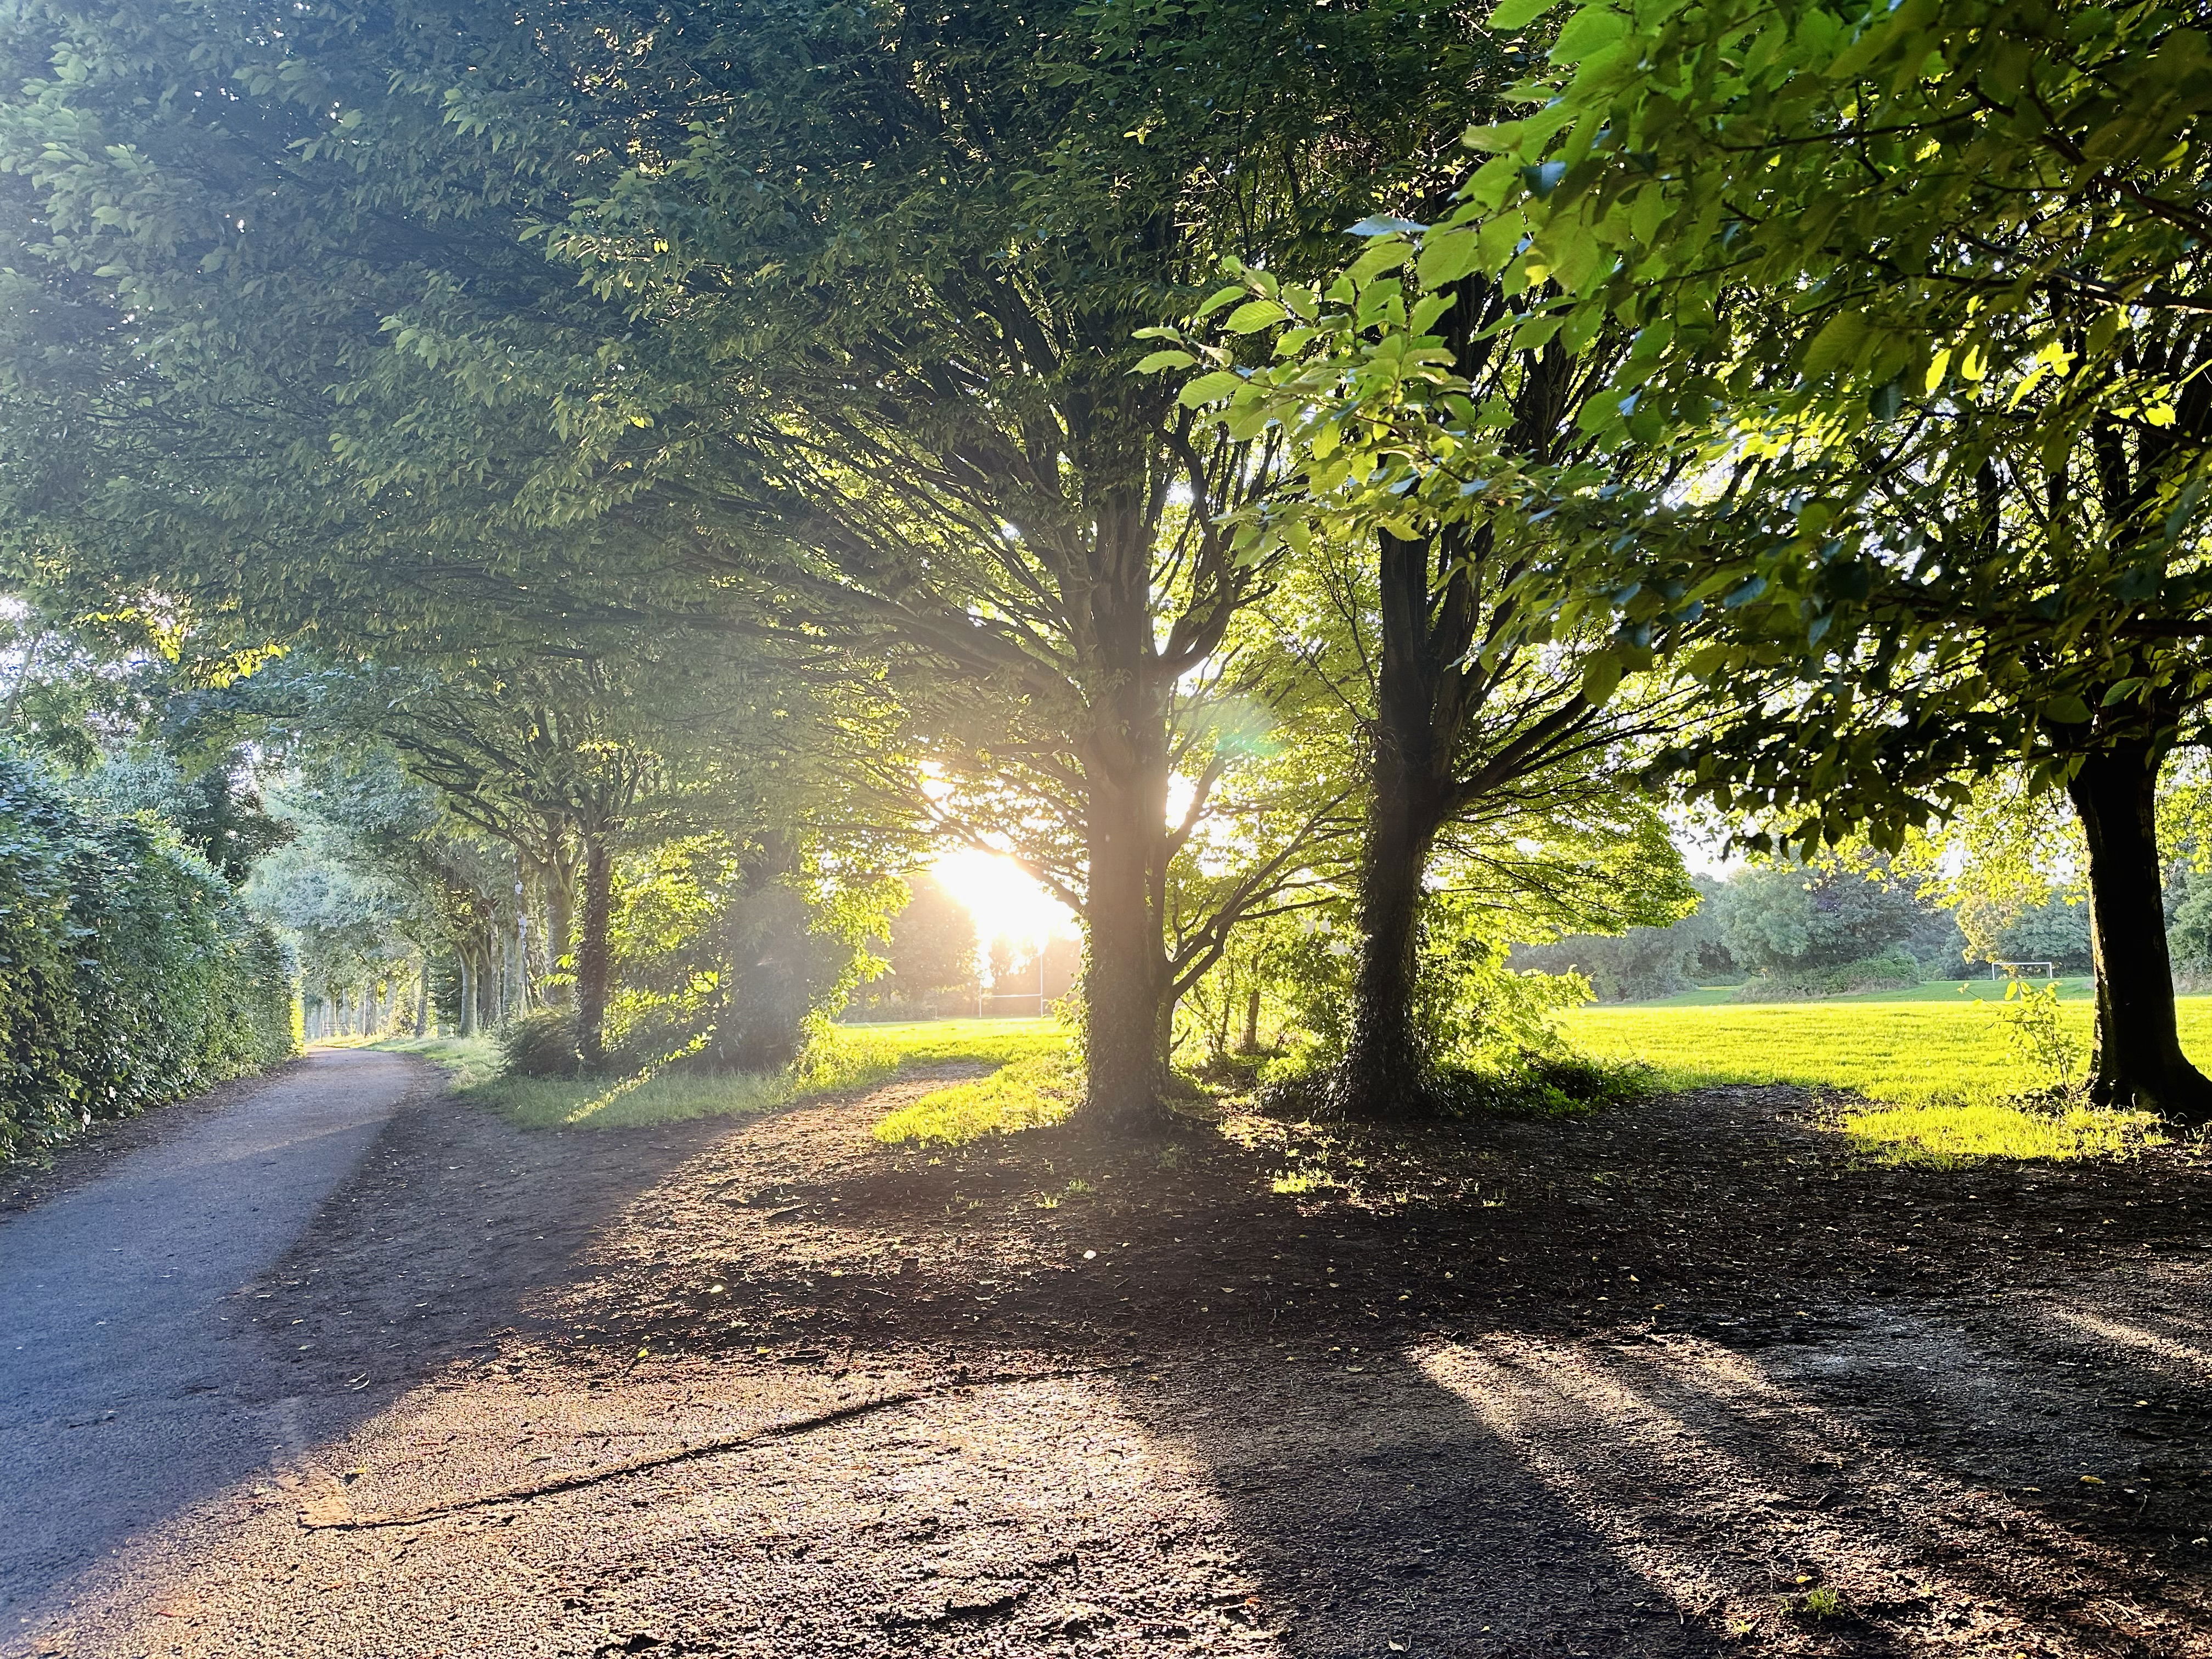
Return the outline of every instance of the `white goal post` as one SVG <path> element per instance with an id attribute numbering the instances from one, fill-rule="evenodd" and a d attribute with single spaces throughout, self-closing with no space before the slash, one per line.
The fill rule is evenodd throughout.
<path id="1" fill-rule="evenodd" d="M 2002 977 L 2022 978 L 2030 976 L 2027 970 L 2040 970 L 2039 976 L 2047 980 L 2056 978 L 2055 962 L 2021 961 L 2018 962 L 1991 962 L 1991 980 Z"/>

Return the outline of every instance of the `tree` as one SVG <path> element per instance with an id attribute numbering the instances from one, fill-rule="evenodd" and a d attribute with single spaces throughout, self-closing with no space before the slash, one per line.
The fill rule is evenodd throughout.
<path id="1" fill-rule="evenodd" d="M 1281 428 L 1289 445 L 1285 487 L 1246 514 L 1256 546 L 1294 544 L 1334 624 L 1295 645 L 1352 710 L 1364 757 L 1364 839 L 1358 872 L 1358 958 L 1347 1036 L 1332 1088 L 1336 1109 L 1359 1116 L 1416 1115 L 1437 1102 L 1417 992 L 1423 912 L 1437 854 L 1479 876 L 1492 904 L 1520 904 L 1540 933 L 1662 923 L 1682 913 L 1692 896 L 1669 847 L 1654 881 L 1607 880 L 1667 839 L 1619 775 L 1624 754 L 1669 718 L 1666 697 L 1611 700 L 1620 675 L 1602 634 L 1559 625 L 1555 547 L 1540 519 L 1518 508 L 1524 480 L 1565 477 L 1588 467 L 1591 447 L 1577 418 L 1587 396 L 1606 382 L 1606 356 L 1577 356 L 1535 325 L 1540 304 L 1471 274 L 1469 259 L 1430 256 L 1411 270 L 1410 222 L 1382 218 L 1361 225 L 1373 244 L 1324 290 L 1246 269 L 1200 313 L 1243 300 L 1229 320 L 1231 333 L 1279 332 L 1274 366 L 1243 369 L 1222 345 L 1161 353 L 1160 368 L 1188 367 L 1203 351 L 1215 367 L 1184 395 L 1218 410 L 1231 437 Z M 1520 841 L 1557 853 L 1598 819 L 1609 819 L 1618 864 L 1589 843 L 1551 865 L 1506 850 Z"/>
<path id="2" fill-rule="evenodd" d="M 1203 441 L 1170 387 L 1128 376 L 1133 331 L 1178 311 L 1230 240 L 1291 266 L 1320 258 L 1356 203 L 1432 171 L 1444 118 L 1498 68 L 1465 18 L 1446 6 L 1055 4 L 933 15 L 826 5 L 643 16 L 611 3 L 534 7 L 526 30 L 468 7 L 399 6 L 284 20 L 54 6 L 12 20 L 12 47 L 32 63 L 66 55 L 88 74 L 33 82 L 0 122 L 0 162 L 23 169 L 13 209 L 42 255 L 21 281 L 31 339 L 11 360 L 29 394 L 14 429 L 28 452 L 86 407 L 113 414 L 111 479 L 95 489 L 49 465 L 18 493 L 45 514 L 27 541 L 124 544 L 108 570 L 173 574 L 207 599 L 276 617 L 398 579 L 391 629 L 436 625 L 455 592 L 635 616 L 644 598 L 611 571 L 690 576 L 672 614 L 726 622 L 732 591 L 893 666 L 975 840 L 1017 824 L 1019 853 L 1077 903 L 1090 934 L 1088 1113 L 1116 1124 L 1155 1110 L 1174 1002 L 1293 854 L 1194 884 L 1186 852 L 1222 772 L 1188 688 L 1209 678 L 1226 623 L 1266 583 L 1220 534 L 1221 514 L 1267 472 L 1266 443 Z M 301 525 L 319 527 L 328 580 L 299 580 L 270 556 Z M 159 221 L 102 211 L 117 193 L 166 203 Z M 1171 890 L 1212 906 L 1179 927 Z M 1180 765 L 1194 810 L 1168 820 Z M 538 229 L 567 271 L 523 246 Z"/>
<path id="3" fill-rule="evenodd" d="M 938 999 L 956 993 L 973 993 L 976 981 L 977 937 L 974 915 L 933 874 L 925 872 L 908 878 L 908 901 L 891 917 L 884 953 L 890 969 L 884 989 L 906 1010 L 935 1012 Z"/>
<path id="4" fill-rule="evenodd" d="M 1264 589 L 1268 569 L 1242 556 L 1221 520 L 1270 468 L 1267 443 L 1203 433 L 1170 387 L 1132 374 L 1134 334 L 1175 308 L 1230 237 L 1294 266 L 1358 199 L 1419 173 L 1441 106 L 1466 98 L 1481 59 L 1449 12 L 1134 5 L 1113 9 L 970 7 L 939 16 L 796 7 L 765 29 L 756 16 L 699 24 L 679 53 L 632 42 L 602 71 L 619 78 L 641 115 L 628 130 L 636 168 L 551 236 L 554 250 L 656 317 L 667 378 L 650 392 L 653 426 L 686 468 L 665 492 L 733 566 L 765 542 L 794 550 L 762 577 L 833 635 L 890 662 L 951 790 L 936 802 L 950 830 L 1017 855 L 1083 916 L 1088 939 L 1086 1115 L 1111 1126 L 1148 1119 L 1165 1084 L 1173 1005 L 1296 855 L 1279 848 L 1210 888 L 1207 913 L 1179 930 L 1169 915 L 1175 890 L 1194 901 L 1187 850 L 1234 757 L 1211 741 L 1216 720 L 1194 687 L 1235 691 L 1214 665 L 1231 620 Z M 667 119 L 671 106 L 701 112 L 688 129 Z"/>
<path id="5" fill-rule="evenodd" d="M 2194 14 L 2179 7 L 1978 3 L 1943 7 L 1723 3 L 1583 7 L 1561 25 L 1541 110 L 1474 137 L 1496 155 L 1474 174 L 1449 236 L 1474 238 L 1511 284 L 1550 283 L 1565 332 L 1631 329 L 1636 340 L 1589 422 L 1623 456 L 1642 444 L 1701 458 L 1698 489 L 1571 503 L 1595 545 L 1620 545 L 1619 620 L 1678 639 L 1709 603 L 1735 621 L 1686 660 L 1736 714 L 1683 761 L 1692 787 L 1728 810 L 1765 815 L 1774 843 L 1835 842 L 1863 831 L 1885 848 L 1965 801 L 1972 779 L 2025 758 L 2036 785 L 2065 791 L 2083 825 L 2099 981 L 2093 1097 L 2196 1122 L 2212 1119 L 2212 1087 L 2179 1049 L 2163 927 L 2154 809 L 2160 771 L 2212 687 L 2200 643 L 2212 630 L 2202 498 L 2212 457 L 2200 120 L 2209 47 Z M 1519 27 L 1544 9 L 1512 0 L 1494 21 Z"/>

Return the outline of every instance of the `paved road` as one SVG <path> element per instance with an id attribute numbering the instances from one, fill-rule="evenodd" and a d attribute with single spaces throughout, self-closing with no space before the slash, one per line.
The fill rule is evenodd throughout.
<path id="1" fill-rule="evenodd" d="M 301 1405 L 276 1393 L 279 1372 L 264 1359 L 234 1293 L 282 1255 L 423 1073 L 417 1061 L 368 1051 L 324 1050 L 222 1110 L 124 1158 L 91 1183 L 0 1224 L 0 1643 L 67 1598 L 72 1580 L 130 1537 L 296 1449 Z"/>

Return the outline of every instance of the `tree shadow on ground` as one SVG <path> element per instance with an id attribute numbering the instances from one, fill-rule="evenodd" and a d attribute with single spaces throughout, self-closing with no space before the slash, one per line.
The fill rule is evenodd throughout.
<path id="1" fill-rule="evenodd" d="M 2063 1332 L 2098 1320 L 2142 1332 L 2137 1348 L 2166 1358 L 2127 1292 L 2148 1251 L 2202 1243 L 2195 1164 L 1950 1170 L 1867 1169 L 1813 1127 L 1796 1091 L 1719 1091 L 1613 1123 L 1477 1126 L 1384 1133 L 1291 1132 L 1273 1141 L 1226 1142 L 1207 1130 L 1110 1152 L 1064 1132 L 1034 1132 L 960 1153 L 891 1153 L 866 1141 L 866 1121 L 843 1107 L 763 1120 L 705 1149 L 658 1187 L 639 1194 L 570 1307 L 624 1310 L 610 1336 L 658 1351 L 959 1367 L 959 1374 L 1127 1365 L 1112 1372 L 1123 1411 L 1210 1470 L 1215 1514 L 1199 1553 L 1231 1552 L 1249 1566 L 1257 1601 L 1220 1615 L 1246 1625 L 1280 1616 L 1292 1651 L 1688 1653 L 1752 1641 L 1764 1651 L 1881 1655 L 2008 1642 L 2022 1654 L 2212 1652 L 2200 1559 L 2186 1541 L 2212 1521 L 2193 1488 L 2169 1482 L 2140 1504 L 2142 1475 L 2097 1476 L 2134 1507 L 2100 1503 L 2078 1476 L 2092 1465 L 2122 1472 L 2130 1443 L 2114 1423 L 2113 1390 L 2167 1388 L 2105 1339 L 2094 1366 Z M 1291 1134 L 1324 1147 L 1349 1186 L 1329 1191 L 1285 1179 Z M 2206 1426 L 2175 1406 L 2161 1431 L 2168 1460 L 2203 1460 Z"/>

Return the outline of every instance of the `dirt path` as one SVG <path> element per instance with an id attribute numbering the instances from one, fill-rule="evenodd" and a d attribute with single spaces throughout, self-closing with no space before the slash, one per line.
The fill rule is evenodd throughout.
<path id="1" fill-rule="evenodd" d="M 2212 1656 L 2212 1352 L 2203 1165 L 2179 1152 L 2127 1165 L 1948 1174 L 1856 1169 L 1792 1091 L 1715 1091 L 1589 1121 L 1346 1139 L 1250 1123 L 1109 1155 L 1054 1133 L 939 1157 L 878 1148 L 866 1129 L 914 1083 L 862 1100 L 627 1134 L 527 1134 L 442 1100 L 402 1109 L 295 1246 L 251 1290 L 253 1364 L 282 1370 L 313 1439 L 140 1528 L 17 1638 L 33 1653 L 389 1656 L 1184 1654 Z"/>

